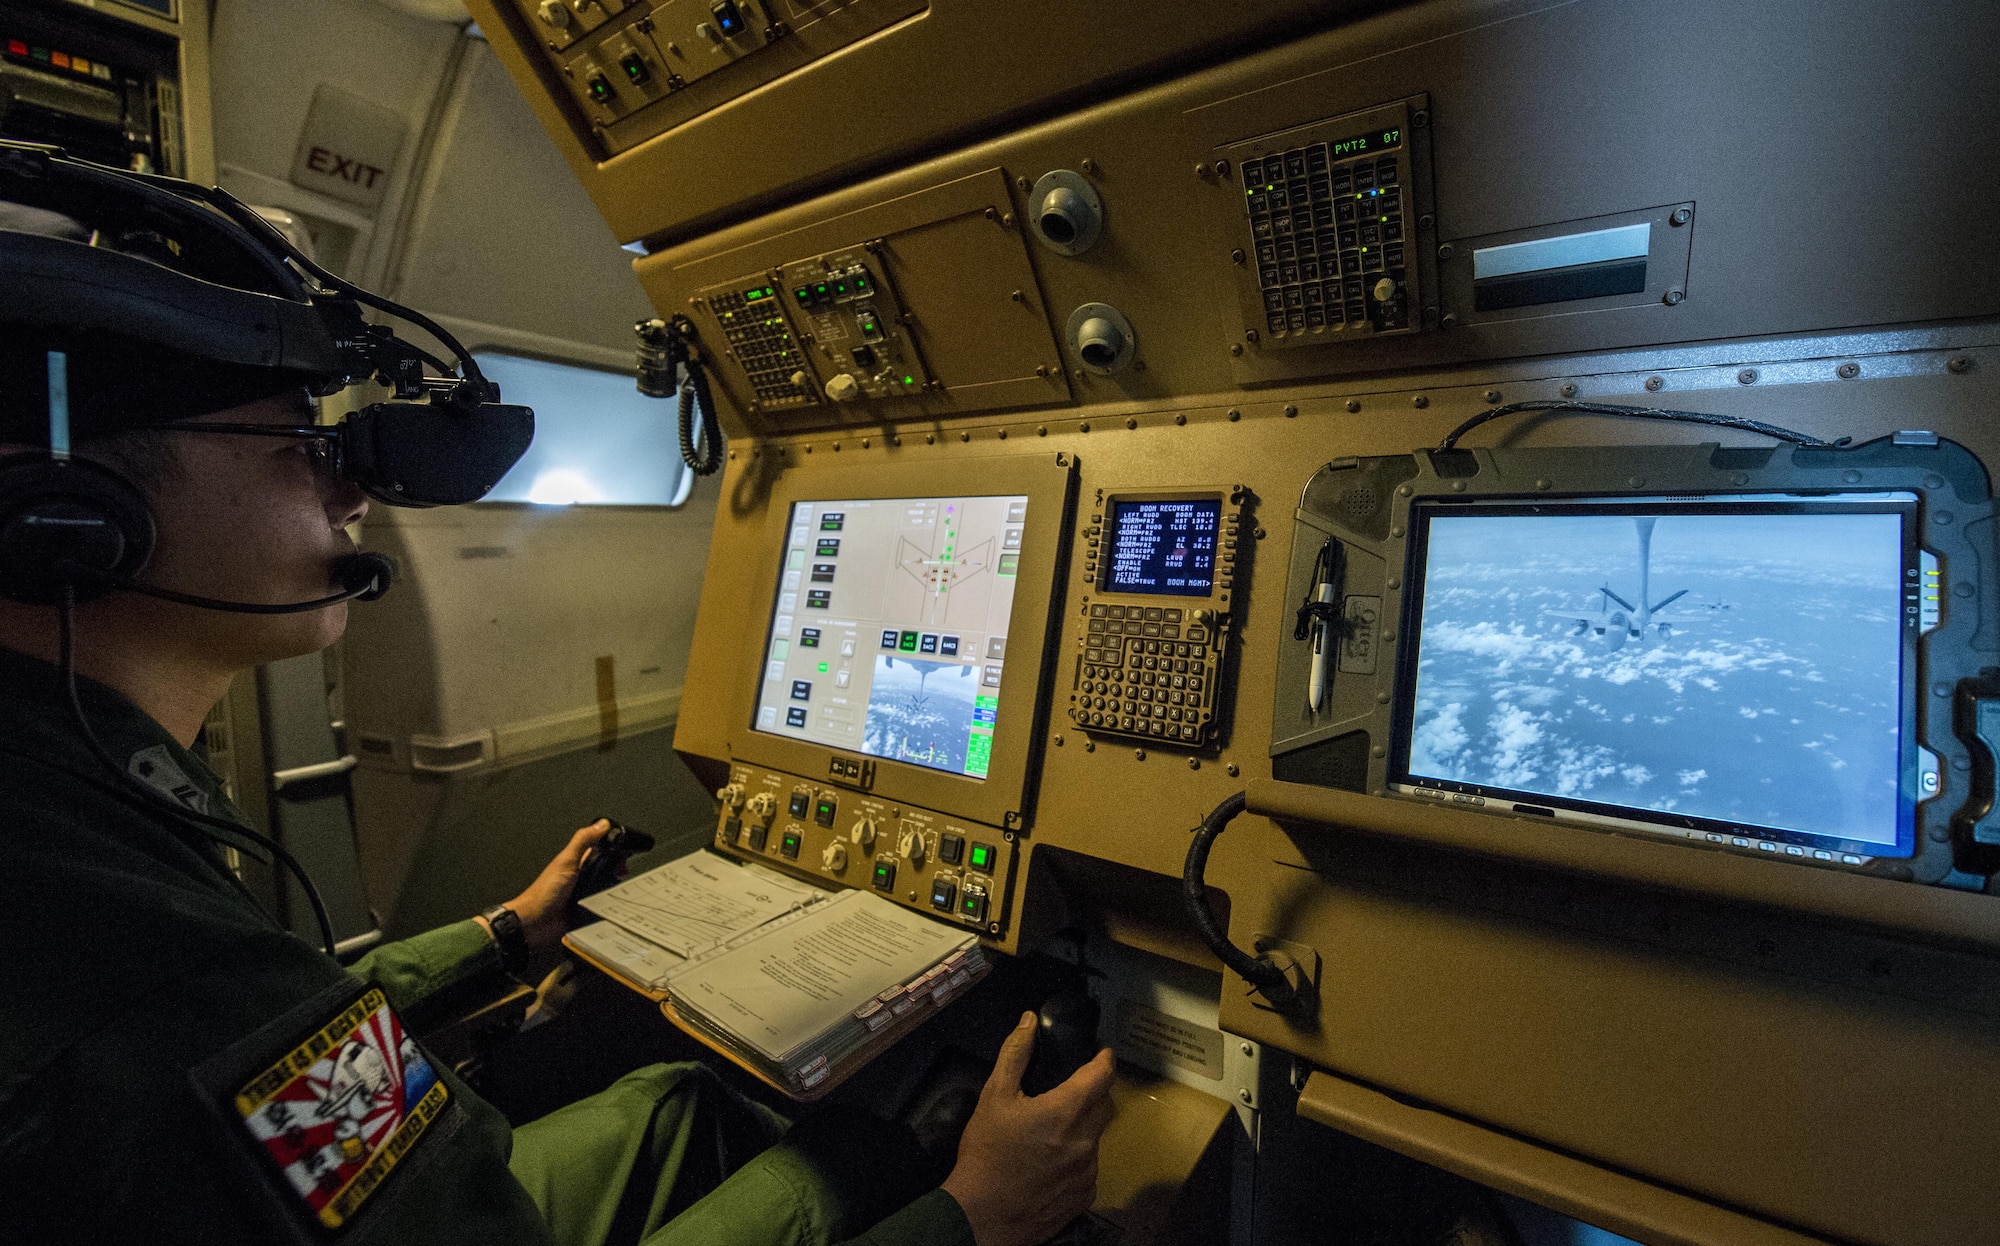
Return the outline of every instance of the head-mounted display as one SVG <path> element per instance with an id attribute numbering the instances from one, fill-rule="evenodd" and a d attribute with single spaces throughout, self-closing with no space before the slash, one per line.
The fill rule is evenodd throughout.
<path id="1" fill-rule="evenodd" d="M 401 506 L 451 505 L 482 498 L 524 453 L 533 437 L 533 412 L 507 403 L 453 336 L 423 314 L 361 289 L 316 264 L 249 208 L 224 191 L 170 178 L 125 172 L 70 158 L 57 148 L 0 141 L 0 201 L 38 210 L 0 219 L 0 440 L 30 442 L 27 430 L 46 427 L 45 352 L 62 350 L 71 357 L 69 403 L 79 436 L 169 424 L 302 386 L 321 397 L 368 378 L 389 387 L 395 400 L 371 404 L 335 426 L 265 431 L 324 440 L 339 471 L 378 501 Z M 447 362 L 364 317 L 366 308 L 413 325 L 441 344 L 456 363 Z M 20 224 L 50 213 L 81 223 L 87 235 Z"/>

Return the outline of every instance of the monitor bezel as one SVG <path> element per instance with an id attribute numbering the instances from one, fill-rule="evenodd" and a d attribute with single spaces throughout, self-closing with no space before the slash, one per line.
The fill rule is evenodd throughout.
<path id="1" fill-rule="evenodd" d="M 1692 832 L 1740 844 L 1745 840 L 1826 852 L 1836 856 L 1906 859 L 1916 855 L 1917 808 L 1922 800 L 1920 769 L 1921 743 L 1918 727 L 1920 625 L 1908 612 L 1900 613 L 1897 824 L 1894 843 L 1848 839 L 1795 830 L 1656 811 L 1411 774 L 1409 766 L 1430 525 L 1438 517 L 1604 514 L 1631 516 L 1686 514 L 1895 514 L 1901 518 L 1901 591 L 1921 570 L 1919 499 L 1909 491 L 1892 489 L 1839 494 L 1738 497 L 1726 495 L 1605 495 L 1565 498 L 1496 496 L 1465 500 L 1421 498 L 1410 506 L 1404 569 L 1404 592 L 1398 628 L 1387 780 L 1391 789 L 1407 793 L 1470 797 L 1502 805 L 1521 805 L 1571 824 L 1667 835 L 1683 840 Z"/>
<path id="2" fill-rule="evenodd" d="M 917 489 L 909 466 L 845 466 L 787 473 L 775 480 L 768 496 L 762 563 L 754 571 L 751 602 L 762 613 L 741 647 L 727 745 L 734 760 L 1005 829 L 1024 830 L 1031 819 L 1035 774 L 1046 724 L 1050 663 L 1059 622 L 1055 612 L 1074 518 L 1076 471 L 1071 455 L 1041 454 L 977 459 L 926 467 Z M 799 503 L 1025 495 L 1027 508 L 1007 638 L 1008 648 L 987 775 L 982 779 L 758 730 L 755 726 L 758 697 L 775 614 L 793 508 Z M 835 761 L 861 761 L 860 778 L 836 770 Z"/>

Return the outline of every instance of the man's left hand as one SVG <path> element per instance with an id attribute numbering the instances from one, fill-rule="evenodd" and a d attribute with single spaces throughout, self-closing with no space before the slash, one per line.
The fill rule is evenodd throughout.
<path id="1" fill-rule="evenodd" d="M 573 891 L 585 854 L 609 834 L 611 824 L 608 819 L 602 819 L 576 831 L 568 843 L 525 890 L 506 904 L 521 920 L 526 941 L 531 951 L 538 951 L 556 944 L 568 928 L 568 912 Z"/>

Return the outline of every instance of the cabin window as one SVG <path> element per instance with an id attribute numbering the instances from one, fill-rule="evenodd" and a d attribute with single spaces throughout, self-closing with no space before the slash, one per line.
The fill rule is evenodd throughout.
<path id="1" fill-rule="evenodd" d="M 475 352 L 475 358 L 488 379 L 500 384 L 504 401 L 529 405 L 535 412 L 535 437 L 529 450 L 483 501 L 553 505 L 678 505 L 686 500 L 693 478 L 679 456 L 676 427 L 677 403 L 639 395 L 631 374 L 495 352 Z"/>

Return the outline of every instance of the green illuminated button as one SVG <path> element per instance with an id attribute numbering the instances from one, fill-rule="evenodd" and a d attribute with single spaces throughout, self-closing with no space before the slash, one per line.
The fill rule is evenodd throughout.
<path id="1" fill-rule="evenodd" d="M 872 883 L 875 888 L 886 892 L 894 889 L 896 870 L 896 863 L 892 860 L 883 859 L 876 862 L 873 875 Z"/>
<path id="2" fill-rule="evenodd" d="M 962 917 L 975 922 L 983 920 L 986 914 L 987 896 L 982 888 L 967 885 L 962 892 L 959 908 Z"/>
<path id="3" fill-rule="evenodd" d="M 992 873 L 997 854 L 994 845 L 975 841 L 971 844 L 968 860 L 968 864 L 971 869 L 985 873 Z"/>
<path id="4" fill-rule="evenodd" d="M 601 103 L 608 102 L 613 96 L 613 89 L 608 79 L 601 74 L 591 75 L 587 82 L 587 90 L 594 101 Z"/>
<path id="5" fill-rule="evenodd" d="M 781 841 L 781 855 L 786 858 L 795 860 L 799 857 L 801 840 L 801 835 L 798 831 L 787 830 L 783 835 Z"/>
<path id="6" fill-rule="evenodd" d="M 916 652 L 921 635 L 914 631 L 905 631 L 901 633 L 899 648 L 902 652 Z"/>

